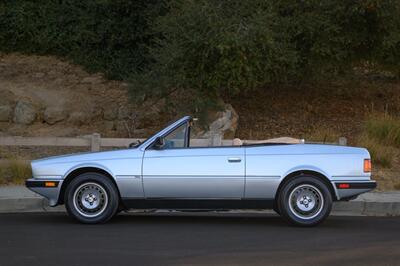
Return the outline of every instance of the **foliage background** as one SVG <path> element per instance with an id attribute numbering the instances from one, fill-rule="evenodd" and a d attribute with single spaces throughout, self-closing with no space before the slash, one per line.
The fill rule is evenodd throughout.
<path id="1" fill-rule="evenodd" d="M 135 1 L 117 0 L 95 0 L 91 1 L 69 0 L 15 0 L 11 1 L 0 0 L 0 49 L 6 52 L 15 51 L 27 53 L 60 55 L 68 58 L 92 71 L 100 71 L 106 73 L 111 78 L 124 79 L 135 69 L 144 66 L 147 56 L 145 46 L 151 37 L 148 33 L 148 20 L 157 14 L 159 0 L 139 0 Z"/>
<path id="2" fill-rule="evenodd" d="M 187 108 L 194 112 L 219 104 L 217 100 L 243 92 L 266 89 L 269 85 L 278 86 L 323 80 L 328 80 L 333 77 L 351 75 L 355 67 L 366 66 L 391 71 L 395 77 L 400 74 L 400 2 L 396 0 L 310 0 L 306 1 L 286 0 L 272 1 L 254 0 L 250 1 L 232 0 L 152 0 L 148 1 L 108 0 L 81 1 L 77 0 L 20 0 L 10 1 L 2 0 L 0 4 L 0 50 L 59 55 L 68 58 L 92 71 L 102 71 L 110 78 L 130 80 L 133 98 L 139 102 L 149 97 L 166 97 L 177 91 L 189 94 L 193 99 Z"/>

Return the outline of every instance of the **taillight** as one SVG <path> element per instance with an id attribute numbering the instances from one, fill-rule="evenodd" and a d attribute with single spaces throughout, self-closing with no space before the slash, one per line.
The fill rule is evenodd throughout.
<path id="1" fill-rule="evenodd" d="M 364 172 L 371 172 L 372 167 L 371 163 L 371 159 L 364 159 L 364 168 L 363 166 Z"/>
<path id="2" fill-rule="evenodd" d="M 350 184 L 346 183 L 341 183 L 336 186 L 340 189 L 349 189 L 350 188 Z"/>

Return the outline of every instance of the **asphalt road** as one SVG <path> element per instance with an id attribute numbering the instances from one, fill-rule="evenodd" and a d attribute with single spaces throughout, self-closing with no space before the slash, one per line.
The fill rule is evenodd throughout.
<path id="1" fill-rule="evenodd" d="M 290 265 L 400 265 L 400 217 L 331 217 L 323 224 L 314 228 L 298 228 L 289 226 L 278 216 L 256 215 L 244 217 L 233 215 L 200 216 L 196 214 L 183 216 L 157 214 L 153 216 L 135 215 L 120 215 L 106 225 L 86 225 L 78 224 L 64 214 L 0 214 L 0 265 L 42 265 L 89 265 L 93 266 L 108 265 L 271 265 L 281 264 Z"/>

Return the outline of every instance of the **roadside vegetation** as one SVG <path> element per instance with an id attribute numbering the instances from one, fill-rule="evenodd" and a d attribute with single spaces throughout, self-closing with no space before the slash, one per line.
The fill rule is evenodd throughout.
<path id="1" fill-rule="evenodd" d="M 358 145 L 365 147 L 370 151 L 372 158 L 374 158 L 375 163 L 383 167 L 388 168 L 392 167 L 393 161 L 396 155 L 396 151 L 400 146 L 400 119 L 386 114 L 384 115 L 373 115 L 365 121 L 365 126 L 364 131 L 357 141 Z"/>
<path id="2" fill-rule="evenodd" d="M 365 127 L 365 132 L 369 138 L 371 138 L 380 143 L 388 146 L 392 146 L 400 148 L 400 119 L 386 114 L 378 116 L 376 115 L 367 119 Z"/>
<path id="3" fill-rule="evenodd" d="M 206 0 L 192 1 L 174 0 L 116 1 L 112 0 L 92 1 L 69 0 L 65 1 L 49 0 L 30 1 L 20 0 L 16 1 L 1 1 L 0 6 L 0 50 L 7 52 L 17 52 L 58 55 L 83 65 L 90 70 L 103 72 L 110 78 L 130 80 L 132 98 L 136 103 L 152 97 L 158 98 L 175 97 L 175 91 L 191 96 L 192 101 L 178 101 L 182 112 L 199 113 L 218 106 L 221 101 L 243 92 L 252 92 L 290 84 L 310 83 L 355 75 L 353 70 L 367 67 L 391 72 L 392 77 L 398 78 L 400 73 L 400 37 L 398 33 L 400 26 L 400 6 L 397 0 L 379 1 L 375 0 L 359 1 L 322 0 L 300 1 L 281 0 L 277 1 Z"/>
<path id="4" fill-rule="evenodd" d="M 371 157 L 373 160 L 374 165 L 377 165 L 385 168 L 389 168 L 392 166 L 392 162 L 395 155 L 395 148 L 382 144 L 380 141 L 376 139 L 364 134 L 357 139 L 356 144 L 358 146 L 367 148 L 370 153 Z"/>
<path id="5" fill-rule="evenodd" d="M 11 159 L 3 160 L 0 164 L 0 185 L 7 185 L 12 184 L 23 185 L 26 179 L 31 177 L 32 176 L 30 164 L 27 161 L 15 158 L 9 158 Z"/>
<path id="6" fill-rule="evenodd" d="M 388 168 L 392 167 L 393 161 L 396 156 L 396 151 L 398 151 L 400 147 L 400 119 L 386 114 L 383 115 L 379 114 L 371 114 L 365 121 L 361 132 L 348 144 L 367 148 L 369 151 L 373 160 L 374 164 L 384 168 Z M 325 143 L 337 143 L 340 133 L 328 128 L 319 128 L 316 130 L 305 136 L 307 141 L 313 141 Z"/>

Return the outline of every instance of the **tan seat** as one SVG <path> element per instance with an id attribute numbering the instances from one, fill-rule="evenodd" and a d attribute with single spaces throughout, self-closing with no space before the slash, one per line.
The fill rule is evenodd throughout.
<path id="1" fill-rule="evenodd" d="M 242 146 L 243 144 L 242 140 L 238 138 L 234 138 L 232 141 L 233 146 Z"/>

